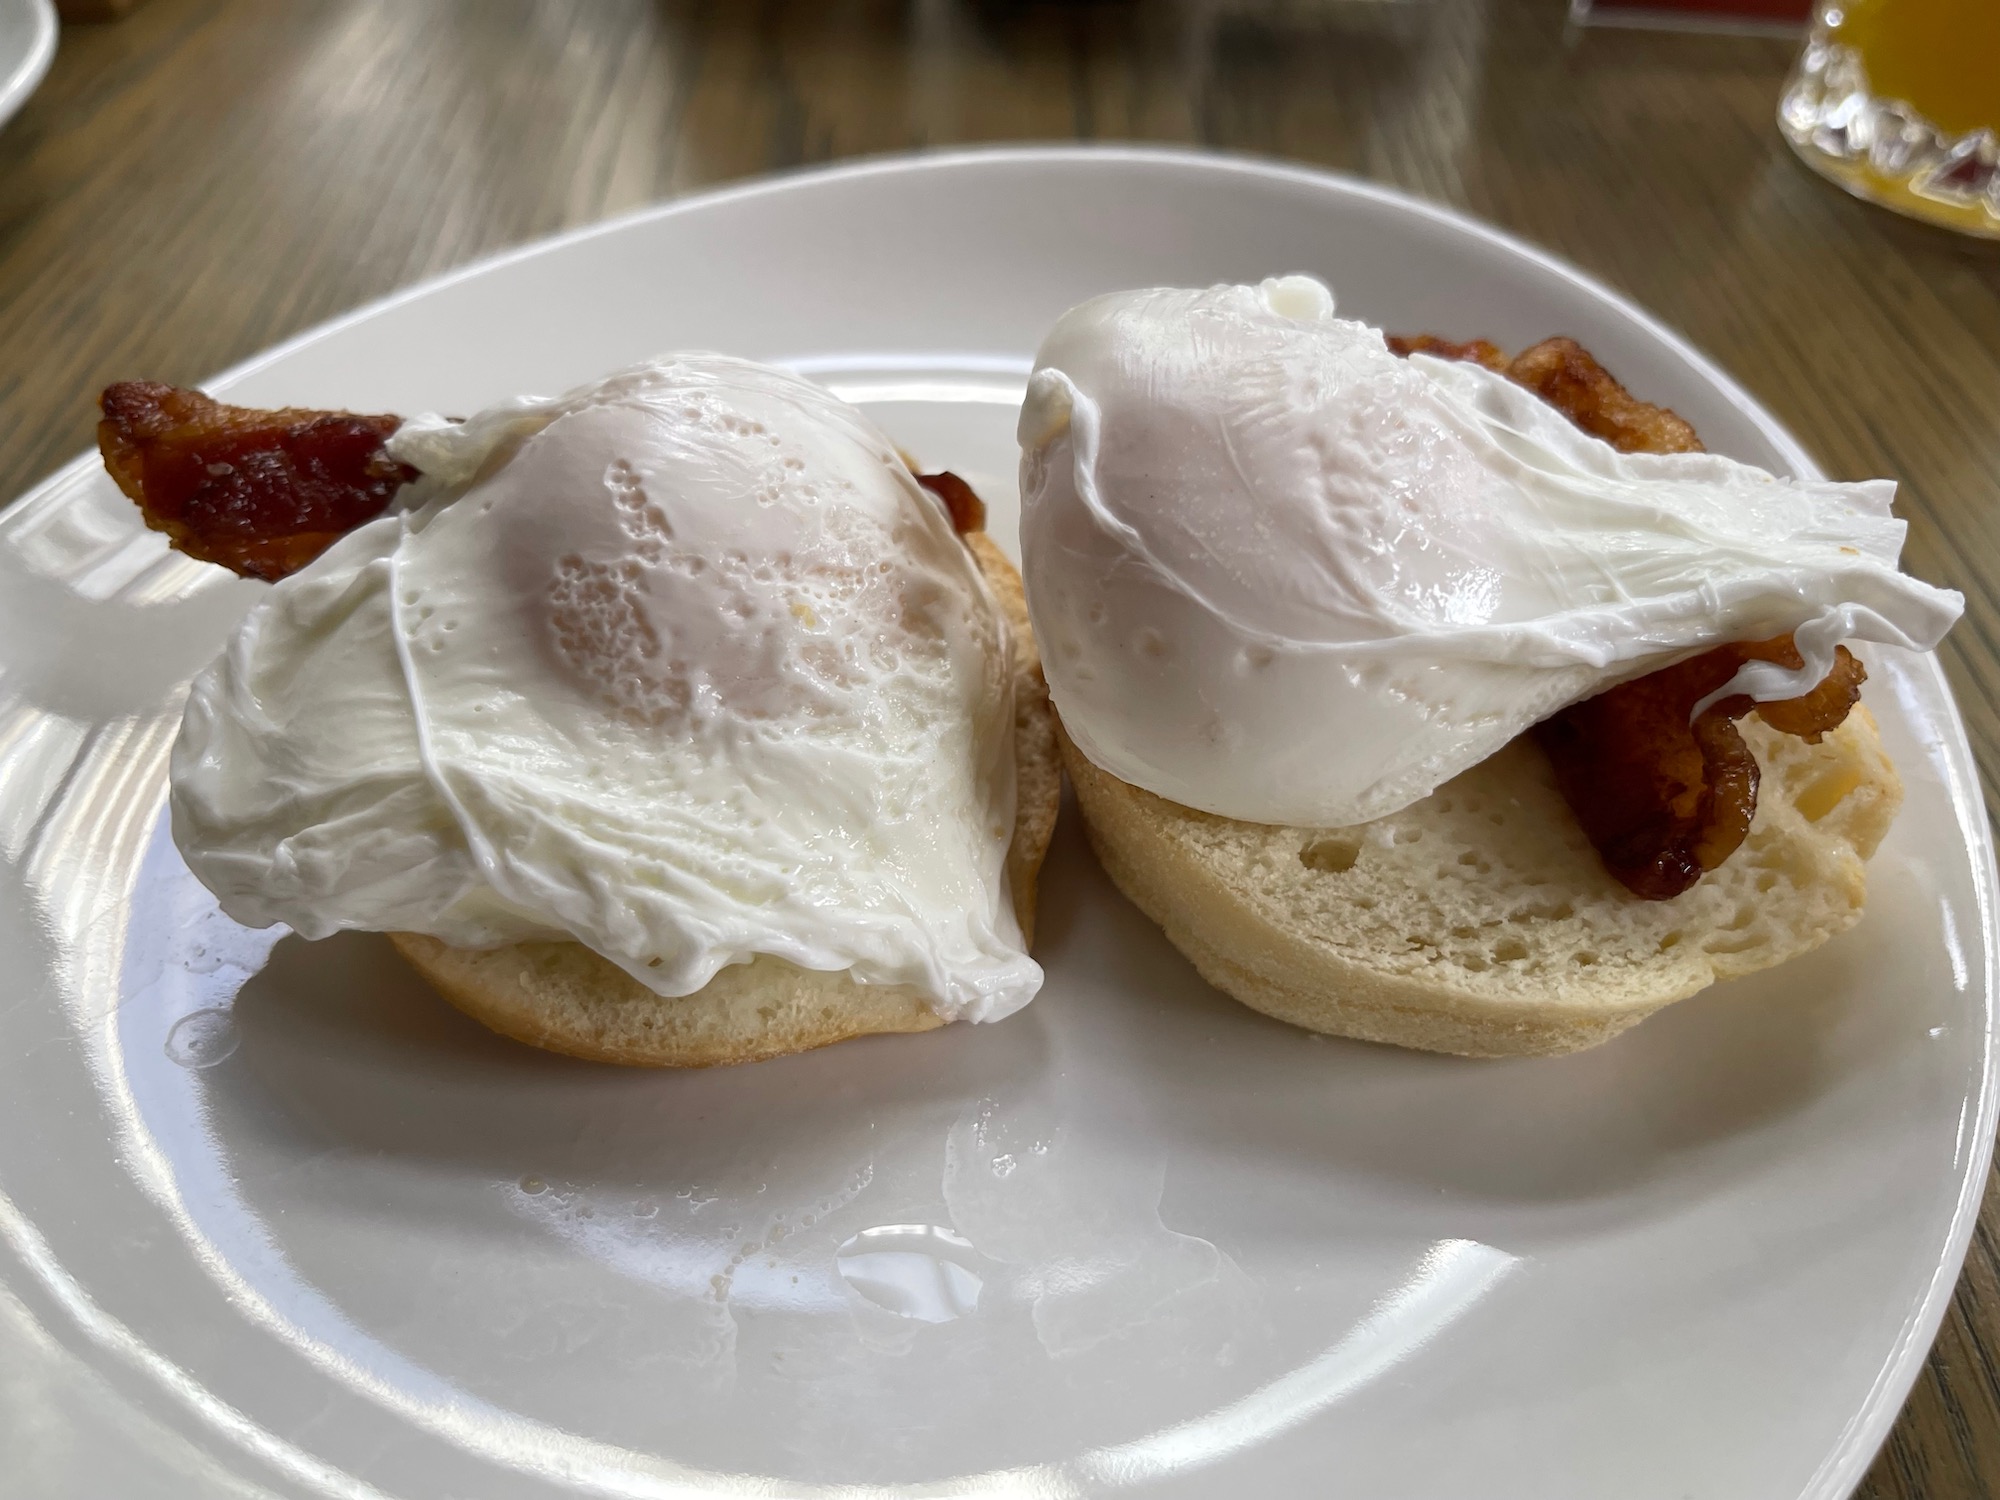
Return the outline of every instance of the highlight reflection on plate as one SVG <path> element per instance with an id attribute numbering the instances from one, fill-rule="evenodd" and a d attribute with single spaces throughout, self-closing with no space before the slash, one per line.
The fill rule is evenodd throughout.
<path id="1" fill-rule="evenodd" d="M 0 1361 L 18 1310 L 129 1422 L 72 1443 L 68 1492 L 104 1492 L 116 1443 L 139 1444 L 166 1492 L 430 1496 L 1321 1494 L 1328 1475 L 1369 1497 L 1835 1496 L 1860 1472 L 1924 1353 L 1965 1245 L 1991 1132 L 1992 860 L 1961 731 L 1933 662 L 1872 659 L 1870 696 L 1910 792 L 1859 931 L 1804 961 L 1689 1001 L 1603 1049 L 1555 1062 L 1470 1063 L 1309 1038 L 1219 998 L 1105 882 L 1071 822 L 1057 834 L 1041 897 L 1044 997 L 1006 1024 L 869 1040 L 749 1068 L 651 1075 L 550 1058 L 491 1035 L 444 1005 L 373 935 L 318 942 L 236 928 L 186 872 L 164 828 L 164 765 L 186 681 L 257 592 L 165 553 L 87 465 L 0 517 L 0 958 L 20 980 L 0 1018 Z M 553 389 L 673 345 L 792 361 L 866 404 L 905 448 L 975 478 L 1003 535 L 1013 519 L 1012 403 L 1039 329 L 1082 295 L 1123 285 L 1317 270 L 1361 316 L 1518 342 L 1566 330 L 1738 456 L 1784 468 L 1806 460 L 1750 401 L 1668 335 L 1560 266 L 1406 200 L 1306 172 L 1158 153 L 1028 151 L 876 164 L 697 200 L 506 261 L 363 315 L 223 383 L 238 399 L 460 410 L 521 389 Z"/>
<path id="2" fill-rule="evenodd" d="M 863 1298 L 897 1315 L 928 1323 L 946 1323 L 976 1310 L 983 1281 L 969 1263 L 977 1253 L 971 1242 L 947 1229 L 933 1225 L 887 1225 L 861 1230 L 841 1245 L 835 1256 L 840 1277 Z"/>

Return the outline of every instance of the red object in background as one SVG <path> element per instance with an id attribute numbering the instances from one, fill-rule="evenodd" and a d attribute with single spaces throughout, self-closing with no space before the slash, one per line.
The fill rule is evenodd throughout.
<path id="1" fill-rule="evenodd" d="M 1609 23 L 1654 21 L 1698 25 L 1704 22 L 1805 25 L 1811 18 L 1814 0 L 1573 0 L 1570 17 L 1575 21 Z"/>

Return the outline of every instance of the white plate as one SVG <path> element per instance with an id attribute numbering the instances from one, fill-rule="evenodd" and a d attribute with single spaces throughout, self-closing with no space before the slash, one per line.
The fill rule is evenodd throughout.
<path id="1" fill-rule="evenodd" d="M 1470 1062 L 1313 1039 L 1218 997 L 1105 882 L 1070 821 L 1059 835 L 1041 898 L 1045 995 L 1018 1019 L 704 1074 L 648 1075 L 568 1062 L 491 1037 L 441 1004 L 371 935 L 307 945 L 234 928 L 185 872 L 162 828 L 163 766 L 182 690 L 259 587 L 170 557 L 88 462 L 65 471 L 0 519 L 0 1369 L 0 1489 L 37 1494 L 272 1492 L 345 1496 L 1168 1495 L 1764 1500 L 1845 1493 L 1890 1424 L 1946 1306 L 1983 1184 L 1993 1120 L 1993 864 L 1962 727 L 1933 661 L 1878 655 L 1868 693 L 1910 790 L 1858 931 L 1778 973 L 1715 988 L 1602 1049 L 1562 1061 Z M 888 160 L 696 198 L 496 260 L 335 323 L 218 381 L 242 401 L 458 411 L 683 345 L 796 363 L 871 406 L 905 446 L 973 475 L 1012 522 L 1012 407 L 1038 333 L 1069 303 L 1112 287 L 1322 272 L 1350 311 L 1398 328 L 1526 340 L 1568 331 L 1730 454 L 1803 471 L 1810 461 L 1740 389 L 1633 307 L 1522 244 L 1358 182 L 1258 163 L 1168 153 L 1061 149 Z"/>
<path id="2" fill-rule="evenodd" d="M 52 61 L 56 49 L 58 22 L 51 0 L 0 0 L 0 125 L 12 117 L 40 83 Z"/>

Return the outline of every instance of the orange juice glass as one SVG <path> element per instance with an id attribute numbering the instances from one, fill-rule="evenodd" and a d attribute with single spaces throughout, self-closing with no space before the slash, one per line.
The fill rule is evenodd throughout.
<path id="1" fill-rule="evenodd" d="M 1801 158 L 1851 192 L 1922 219 L 1985 237 L 2000 238 L 2000 0 L 1821 0 L 1818 16 L 1779 106 L 1779 126 Z"/>

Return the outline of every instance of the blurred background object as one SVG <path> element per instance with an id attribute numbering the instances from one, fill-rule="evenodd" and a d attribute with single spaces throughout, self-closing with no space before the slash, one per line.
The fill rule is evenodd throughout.
<path id="1" fill-rule="evenodd" d="M 1822 0 L 1818 18 L 1782 99 L 1778 122 L 1802 159 L 1845 189 L 1904 213 L 1971 234 L 2000 239 L 2000 0 Z"/>

